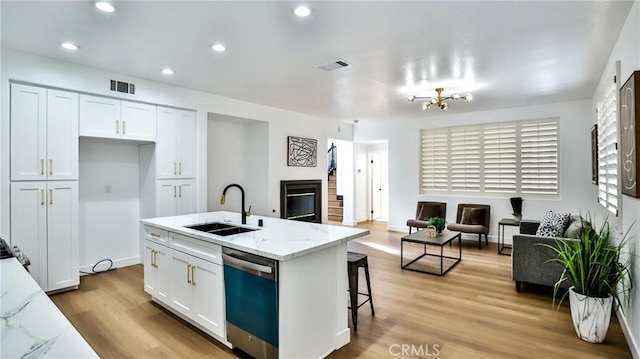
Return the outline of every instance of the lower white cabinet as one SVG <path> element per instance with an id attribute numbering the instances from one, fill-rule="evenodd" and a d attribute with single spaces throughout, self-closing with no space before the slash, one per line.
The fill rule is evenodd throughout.
<path id="1" fill-rule="evenodd" d="M 74 181 L 52 181 L 48 182 L 11 182 L 11 244 L 16 245 L 30 258 L 31 264 L 29 268 L 31 274 L 44 291 L 53 291 L 79 285 L 79 216 L 78 183 Z"/>
<path id="2" fill-rule="evenodd" d="M 145 239 L 144 275 L 144 288 L 147 293 L 163 301 L 168 301 L 170 288 L 169 269 L 169 251 L 167 247 Z"/>
<path id="3" fill-rule="evenodd" d="M 173 233 L 169 233 L 170 240 L 167 246 L 161 244 L 156 240 L 145 239 L 144 282 L 145 291 L 174 310 L 185 318 L 189 319 L 222 338 L 226 338 L 225 321 L 225 300 L 224 296 L 223 267 L 219 261 L 220 246 L 196 240 L 202 243 L 195 247 L 205 258 L 217 258 L 215 263 L 173 248 Z M 177 235 L 176 244 L 188 251 L 194 250 L 186 245 L 183 236 Z"/>
<path id="4" fill-rule="evenodd" d="M 196 212 L 196 181 L 192 179 L 188 180 L 156 180 L 156 201 L 157 205 L 156 212 L 156 217 L 173 216 L 178 215 L 191 214 Z"/>

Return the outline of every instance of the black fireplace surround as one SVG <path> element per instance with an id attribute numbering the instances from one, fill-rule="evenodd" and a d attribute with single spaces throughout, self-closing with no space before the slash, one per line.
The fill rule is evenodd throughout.
<path id="1" fill-rule="evenodd" d="M 281 181 L 281 191 L 280 195 L 281 209 L 280 207 L 281 218 L 308 222 L 321 223 L 322 219 L 321 211 L 322 195 L 322 180 L 294 180 L 292 181 Z"/>

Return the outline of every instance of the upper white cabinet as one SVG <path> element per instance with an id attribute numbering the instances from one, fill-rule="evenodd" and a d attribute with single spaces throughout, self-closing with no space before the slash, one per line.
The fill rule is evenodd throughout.
<path id="1" fill-rule="evenodd" d="M 11 183 L 11 244 L 19 246 L 23 252 L 27 254 L 31 260 L 30 273 L 38 283 L 44 291 L 52 291 L 79 285 L 79 226 L 78 222 L 79 214 L 78 181 L 23 181 Z"/>
<path id="2" fill-rule="evenodd" d="M 158 112 L 156 154 L 156 167 L 157 171 L 156 175 L 158 179 L 192 178 L 196 178 L 196 113 L 192 111 L 187 111 L 163 107 L 158 107 Z"/>
<path id="3" fill-rule="evenodd" d="M 11 84 L 11 180 L 78 180 L 78 95 L 74 93 L 18 84 Z"/>
<path id="4" fill-rule="evenodd" d="M 86 95 L 80 95 L 80 136 L 135 140 L 152 142 L 156 140 L 156 106 L 133 102 Z"/>

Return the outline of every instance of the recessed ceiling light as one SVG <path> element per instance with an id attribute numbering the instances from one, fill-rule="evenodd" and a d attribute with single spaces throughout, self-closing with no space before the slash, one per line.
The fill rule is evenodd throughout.
<path id="1" fill-rule="evenodd" d="M 106 12 L 110 13 L 115 12 L 116 9 L 115 6 L 110 3 L 106 1 L 96 1 L 95 3 L 95 7 L 104 12 Z"/>
<path id="2" fill-rule="evenodd" d="M 306 17 L 310 15 L 311 14 L 311 10 L 309 7 L 305 6 L 299 6 L 294 9 L 294 14 L 299 17 Z"/>
<path id="3" fill-rule="evenodd" d="M 162 73 L 166 75 L 173 75 L 175 73 L 172 69 L 168 68 L 164 68 L 163 70 L 162 68 Z"/>
<path id="4" fill-rule="evenodd" d="M 62 47 L 65 49 L 74 51 L 80 49 L 80 46 L 74 44 L 70 42 L 61 42 L 60 45 Z"/>
<path id="5" fill-rule="evenodd" d="M 226 51 L 226 47 L 224 45 L 220 44 L 215 44 L 211 46 L 212 50 L 218 52 L 222 52 Z"/>

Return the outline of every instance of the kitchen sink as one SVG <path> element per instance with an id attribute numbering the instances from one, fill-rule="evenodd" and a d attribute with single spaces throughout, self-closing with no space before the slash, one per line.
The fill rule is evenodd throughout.
<path id="1" fill-rule="evenodd" d="M 256 229 L 235 226 L 233 225 L 217 222 L 212 222 L 198 225 L 188 226 L 184 227 L 192 229 L 199 231 L 221 236 L 226 236 L 248 232 L 255 231 Z"/>

